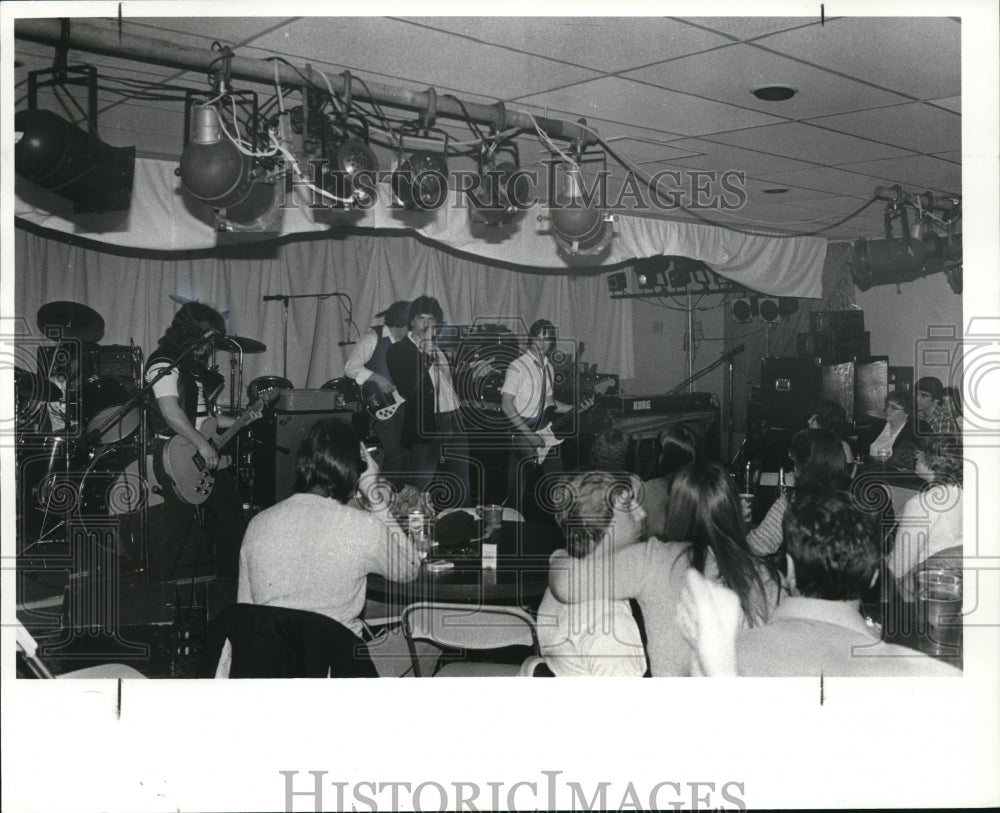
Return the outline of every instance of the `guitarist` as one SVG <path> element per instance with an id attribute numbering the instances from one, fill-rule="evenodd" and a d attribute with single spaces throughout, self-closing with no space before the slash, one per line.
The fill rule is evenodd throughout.
<path id="1" fill-rule="evenodd" d="M 212 308 L 199 302 L 189 302 L 180 308 L 147 363 L 145 375 L 148 383 L 173 362 L 180 362 L 156 381 L 152 390 L 154 398 L 149 424 L 156 435 L 156 462 L 164 503 L 148 510 L 148 521 L 150 560 L 154 575 L 167 579 L 174 578 L 184 553 L 194 545 L 194 557 L 202 547 L 197 536 L 203 530 L 214 543 L 218 576 L 237 576 L 240 544 L 246 525 L 234 480 L 223 467 L 227 461 L 198 429 L 215 411 L 215 399 L 225 382 L 221 375 L 207 366 L 214 335 L 225 335 L 225 323 L 222 316 Z M 161 459 L 164 445 L 173 435 L 180 435 L 193 444 L 209 469 L 216 470 L 214 487 L 202 507 L 205 513 L 199 517 L 197 508 L 180 500 L 163 478 Z M 220 415 L 216 417 L 220 428 L 232 426 L 233 418 Z M 199 564 L 196 560 L 189 563 L 192 568 Z"/>
<path id="2" fill-rule="evenodd" d="M 383 317 L 384 325 L 374 325 L 359 339 L 345 365 L 344 373 L 361 387 L 377 387 L 384 394 L 393 393 L 396 389 L 389 371 L 387 357 L 389 348 L 406 337 L 408 329 L 410 301 L 402 300 L 394 303 L 375 317 Z M 403 409 L 399 408 L 390 419 L 375 421 L 374 428 L 383 450 L 382 472 L 397 487 L 403 486 L 399 475 L 404 469 L 404 459 L 401 443 L 403 427 Z"/>
<path id="3" fill-rule="evenodd" d="M 540 465 L 537 459 L 540 449 L 544 448 L 545 442 L 538 432 L 550 423 L 553 415 L 569 413 L 573 410 L 573 405 L 556 400 L 553 393 L 554 385 L 553 367 L 549 357 L 556 344 L 557 333 L 554 325 L 548 319 L 538 319 L 529 328 L 527 348 L 523 354 L 509 364 L 501 391 L 501 409 L 513 426 L 512 446 L 508 459 L 507 493 L 517 510 L 521 510 L 525 496 L 525 486 L 529 480 L 533 483 L 542 475 L 564 471 L 558 447 L 551 448 Z"/>

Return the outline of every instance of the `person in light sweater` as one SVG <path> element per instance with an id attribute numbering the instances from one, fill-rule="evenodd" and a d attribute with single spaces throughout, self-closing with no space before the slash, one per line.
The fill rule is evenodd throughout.
<path id="1" fill-rule="evenodd" d="M 360 637 L 363 631 L 362 612 L 364 607 L 367 576 L 371 572 L 397 582 L 413 581 L 419 571 L 421 557 L 386 509 L 369 512 L 348 504 L 357 491 L 366 492 L 377 476 L 377 467 L 351 426 L 333 419 L 316 422 L 299 449 L 297 463 L 297 493 L 254 516 L 246 530 L 240 554 L 237 601 L 316 612 L 338 621 Z"/>

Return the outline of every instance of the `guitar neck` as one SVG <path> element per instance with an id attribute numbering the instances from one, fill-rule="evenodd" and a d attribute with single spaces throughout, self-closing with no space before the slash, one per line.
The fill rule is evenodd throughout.
<path id="1" fill-rule="evenodd" d="M 222 449 L 246 424 L 250 422 L 250 417 L 248 413 L 244 413 L 236 419 L 232 425 L 220 436 L 214 439 L 214 443 L 217 449 Z"/>

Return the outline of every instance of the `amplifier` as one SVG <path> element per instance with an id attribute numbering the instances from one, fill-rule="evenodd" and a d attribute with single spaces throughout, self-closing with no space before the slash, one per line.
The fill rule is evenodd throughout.
<path id="1" fill-rule="evenodd" d="M 810 333 L 832 332 L 848 336 L 864 333 L 864 311 L 851 309 L 840 311 L 814 311 L 810 313 Z"/>
<path id="2" fill-rule="evenodd" d="M 715 397 L 712 393 L 698 392 L 697 393 L 652 395 L 610 395 L 596 396 L 593 410 L 624 416 L 694 412 L 710 410 L 716 408 Z"/>
<path id="3" fill-rule="evenodd" d="M 133 378 L 136 374 L 136 366 L 131 347 L 126 345 L 105 345 L 89 349 L 97 375 L 102 377 L 107 376 L 123 378 Z"/>
<path id="4" fill-rule="evenodd" d="M 281 391 L 274 405 L 275 410 L 281 412 L 326 412 L 343 411 L 343 407 L 339 405 L 338 392 L 333 389 L 286 389 Z"/>
<path id="5" fill-rule="evenodd" d="M 797 354 L 802 358 L 843 357 L 866 356 L 871 355 L 870 346 L 870 331 L 863 331 L 856 335 L 848 335 L 841 333 L 828 332 L 797 334 Z"/>

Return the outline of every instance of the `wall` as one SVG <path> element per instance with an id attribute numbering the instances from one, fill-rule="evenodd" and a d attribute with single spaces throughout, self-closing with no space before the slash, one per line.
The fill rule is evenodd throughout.
<path id="1" fill-rule="evenodd" d="M 952 337 L 960 338 L 963 334 L 962 297 L 952 292 L 943 273 L 936 274 L 899 285 L 887 285 L 874 287 L 865 292 L 855 290 L 856 304 L 865 311 L 865 328 L 870 331 L 872 354 L 888 355 L 891 366 L 914 366 L 915 379 L 925 375 L 935 375 L 946 385 L 960 380 L 961 362 L 959 354 L 950 352 L 957 346 Z"/>

